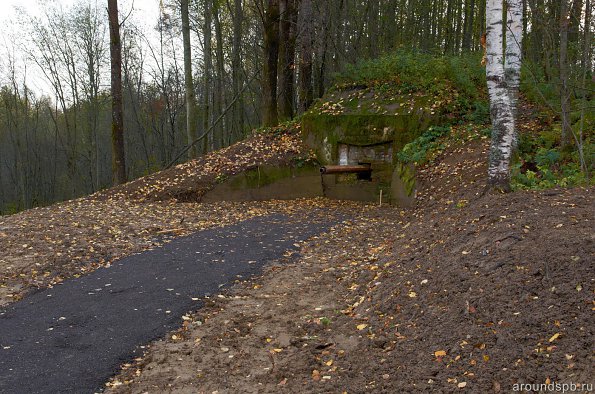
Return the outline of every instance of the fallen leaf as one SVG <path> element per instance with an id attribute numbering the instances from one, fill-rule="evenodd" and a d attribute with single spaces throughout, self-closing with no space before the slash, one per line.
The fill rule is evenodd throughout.
<path id="1" fill-rule="evenodd" d="M 550 343 L 556 340 L 560 335 L 560 333 L 557 333 L 555 334 L 548 340 Z"/>
<path id="2" fill-rule="evenodd" d="M 316 381 L 319 381 L 321 377 L 320 376 L 320 372 L 317 370 L 313 370 L 312 373 L 312 379 Z"/>

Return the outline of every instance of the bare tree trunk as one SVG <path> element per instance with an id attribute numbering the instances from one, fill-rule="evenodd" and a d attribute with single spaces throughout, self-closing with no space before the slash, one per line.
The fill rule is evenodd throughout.
<path id="1" fill-rule="evenodd" d="M 300 20 L 301 30 L 299 72 L 299 110 L 301 114 L 309 108 L 313 101 L 312 72 L 313 39 L 312 24 L 313 15 L 312 10 L 312 0 L 301 0 Z"/>
<path id="2" fill-rule="evenodd" d="M 185 90 L 186 106 L 186 122 L 187 144 L 191 144 L 197 137 L 196 120 L 196 104 L 192 68 L 190 29 L 188 3 L 189 0 L 181 0 L 182 35 L 183 37 L 184 63 Z M 188 151 L 188 158 L 193 159 L 197 157 L 198 153 L 196 145 L 193 145 Z"/>
<path id="3" fill-rule="evenodd" d="M 347 0 L 339 0 L 339 5 L 336 14 L 337 16 L 335 22 L 336 27 L 335 44 L 335 53 L 333 65 L 337 71 L 345 58 L 345 36 L 344 38 L 345 24 L 344 22 L 345 18 L 345 10 L 346 6 L 345 4 Z"/>
<path id="4" fill-rule="evenodd" d="M 450 54 L 452 50 L 453 46 L 454 34 L 454 30 L 455 26 L 453 26 L 453 0 L 447 0 L 446 18 L 445 22 L 446 24 L 446 28 L 444 42 L 444 54 Z"/>
<path id="5" fill-rule="evenodd" d="M 486 23 L 487 29 L 486 46 L 486 54 L 487 58 L 486 73 L 493 130 L 489 161 L 488 178 L 488 185 L 492 188 L 506 191 L 510 191 L 510 163 L 515 137 L 515 127 L 512 107 L 505 75 L 503 44 L 503 0 L 487 0 L 486 9 Z"/>
<path id="6" fill-rule="evenodd" d="M 279 5 L 279 0 L 268 0 L 267 4 L 264 27 L 264 51 L 265 59 L 264 64 L 263 87 L 263 122 L 265 126 L 274 126 L 278 124 L 277 101 L 277 69 L 279 50 L 279 20 L 280 16 Z"/>
<path id="7" fill-rule="evenodd" d="M 369 4 L 368 12 L 366 16 L 368 28 L 368 49 L 370 57 L 373 58 L 378 57 L 380 49 L 379 46 L 379 11 L 380 13 L 378 1 L 371 1 Z M 326 53 L 327 41 L 327 36 L 328 26 L 330 22 L 330 6 L 327 4 L 325 15 L 321 15 L 322 28 L 321 39 L 324 40 L 324 54 L 322 54 L 323 59 Z M 321 60 L 322 64 L 324 64 L 325 60 Z M 319 91 L 324 90 L 319 87 Z M 320 74 L 324 74 L 323 70 Z"/>
<path id="8" fill-rule="evenodd" d="M 569 12 L 567 0 L 561 0 L 560 25 L 559 23 L 560 33 L 559 62 L 560 88 L 561 113 L 562 123 L 561 142 L 562 148 L 567 149 L 571 144 L 570 109 L 570 94 L 568 86 L 568 44 Z"/>
<path id="9" fill-rule="evenodd" d="M 476 37 L 477 42 L 479 43 L 481 42 L 481 38 L 486 30 L 486 2 L 482 0 L 479 3 L 479 14 L 478 12 L 479 22 L 478 37 Z M 479 48 L 481 49 L 481 45 Z"/>
<path id="10" fill-rule="evenodd" d="M 329 30 L 331 10 L 329 4 L 325 4 L 324 8 L 319 8 L 318 11 L 319 15 L 315 49 L 316 55 L 314 78 L 314 84 L 316 97 L 319 98 L 323 96 L 325 92 L 326 69 L 327 65 L 326 62 L 329 39 Z M 378 43 L 378 37 L 377 33 L 371 33 L 377 29 L 375 28 L 368 27 L 368 29 L 372 29 L 370 34 L 376 34 L 374 38 L 367 36 L 368 42 L 367 48 L 368 54 L 377 53 L 376 49 L 371 48 L 375 46 L 371 42 Z M 370 6 L 366 13 L 371 15 L 370 9 L 375 9 L 375 6 Z M 368 24 L 373 23 L 368 20 Z M 371 16 L 366 18 L 372 18 Z"/>
<path id="11" fill-rule="evenodd" d="M 593 44 L 591 36 L 591 22 L 593 7 L 591 1 L 593 0 L 586 0 L 585 7 L 584 23 L 583 54 L 581 61 L 583 70 L 583 79 L 586 79 L 586 75 L 592 73 L 592 65 L 591 60 L 592 58 Z M 583 89 L 584 98 L 586 96 L 587 90 Z M 583 85 L 585 82 L 583 80 Z"/>
<path id="12" fill-rule="evenodd" d="M 203 32 L 204 40 L 203 57 L 204 61 L 203 70 L 204 77 L 203 106 L 203 130 L 209 129 L 211 122 L 210 123 L 211 113 L 210 105 L 211 99 L 211 80 L 212 60 L 211 19 L 212 11 L 211 7 L 212 0 L 204 0 L 204 19 Z M 204 139 L 203 152 L 208 152 L 212 145 L 212 135 L 209 135 Z"/>
<path id="13" fill-rule="evenodd" d="M 580 126 L 578 140 L 578 150 L 581 163 L 581 167 L 587 178 L 587 184 L 590 184 L 590 176 L 589 169 L 590 165 L 587 165 L 584 153 L 584 132 L 587 91 L 586 86 L 587 76 L 591 71 L 591 54 L 593 47 L 591 39 L 591 32 L 590 28 L 592 12 L 591 5 L 591 0 L 586 0 L 584 22 L 584 29 L 582 62 L 582 74 L 581 83 L 583 102 L 581 110 Z"/>
<path id="14" fill-rule="evenodd" d="M 238 96 L 242 86 L 241 59 L 242 26 L 243 18 L 242 0 L 235 0 L 234 3 L 232 57 L 232 86 L 234 99 Z M 244 116 L 243 101 L 241 97 L 239 97 L 233 106 L 233 117 L 235 132 L 235 138 L 239 138 L 243 134 L 244 122 Z"/>
<path id="15" fill-rule="evenodd" d="M 280 27 L 279 67 L 279 120 L 285 120 L 293 118 L 294 112 L 293 103 L 294 103 L 295 49 L 297 17 L 296 0 L 280 0 L 280 7 L 281 18 Z"/>
<path id="16" fill-rule="evenodd" d="M 225 105 L 225 94 L 223 82 L 225 77 L 223 39 L 223 35 L 220 17 L 220 9 L 219 2 L 215 1 L 213 4 L 213 19 L 215 27 L 216 43 L 216 68 L 217 74 L 215 82 L 214 114 L 213 119 L 217 119 L 221 114 Z M 226 118 L 223 119 L 214 129 L 214 143 L 216 148 L 222 147 L 224 143 L 224 134 L 227 125 Z"/>
<path id="17" fill-rule="evenodd" d="M 468 51 L 472 49 L 472 44 L 471 46 L 472 41 L 474 24 L 475 8 L 475 0 L 467 0 L 465 6 L 465 23 L 464 28 L 462 49 L 465 51 Z M 467 6 L 467 2 L 469 3 Z"/>
<path id="18" fill-rule="evenodd" d="M 457 0 L 455 4 L 456 4 L 455 17 L 456 24 L 455 35 L 454 40 L 453 53 L 458 54 L 460 50 L 462 39 L 462 27 L 463 21 L 462 8 L 462 4 L 461 0 Z"/>
<path id="19" fill-rule="evenodd" d="M 111 76 L 112 114 L 112 166 L 113 180 L 115 184 L 122 184 L 126 182 L 126 169 L 124 145 L 124 135 L 123 114 L 122 91 L 121 62 L 121 52 L 120 27 L 118 17 L 118 5 L 117 0 L 108 0 L 108 8 L 110 39 Z"/>

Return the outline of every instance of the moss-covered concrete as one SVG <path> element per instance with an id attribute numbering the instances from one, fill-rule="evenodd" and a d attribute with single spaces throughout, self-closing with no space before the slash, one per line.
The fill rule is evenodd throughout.
<path id="1" fill-rule="evenodd" d="M 378 201 L 381 193 L 384 201 L 403 206 L 410 206 L 415 196 L 415 175 L 413 169 L 399 164 L 396 155 L 406 144 L 411 142 L 432 125 L 440 123 L 439 110 L 430 96 L 413 93 L 395 96 L 393 90 L 383 91 L 371 87 L 370 89 L 332 92 L 302 117 L 302 131 L 305 142 L 316 152 L 319 162 L 323 165 L 339 164 L 339 145 L 347 145 L 349 161 L 369 163 L 373 176 L 368 180 L 358 179 L 356 174 L 328 175 L 321 177 L 317 166 L 310 165 L 302 168 L 261 166 L 224 180 L 204 197 L 202 201 L 215 201 L 228 200 L 235 201 L 297 198 L 323 196 L 334 198 L 368 201 Z"/>
<path id="2" fill-rule="evenodd" d="M 326 165 L 339 164 L 339 146 L 346 145 L 358 147 L 369 147 L 381 144 L 389 144 L 392 152 L 392 158 L 388 160 L 372 162 L 372 181 L 348 182 L 349 178 L 340 176 L 324 177 L 325 194 L 332 197 L 371 201 L 378 201 L 381 189 L 385 200 L 400 206 L 410 206 L 415 199 L 415 174 L 412 168 L 400 164 L 397 159 L 397 153 L 401 151 L 405 145 L 413 141 L 432 125 L 440 124 L 442 120 L 440 102 L 427 95 L 419 94 L 389 95 L 392 91 L 384 93 L 373 89 L 364 89 L 349 91 L 333 91 L 302 117 L 302 130 L 304 141 L 314 149 L 321 164 Z"/>
<path id="3" fill-rule="evenodd" d="M 295 167 L 285 166 L 281 167 L 267 166 L 262 166 L 231 177 L 225 180 L 203 196 L 202 202 L 228 201 L 253 201 L 277 199 L 313 198 L 323 195 L 320 178 L 319 167 L 310 165 L 302 167 Z"/>
<path id="4" fill-rule="evenodd" d="M 324 164 L 337 164 L 338 156 L 337 147 L 339 143 L 358 146 L 364 146 L 390 142 L 393 146 L 393 152 L 398 152 L 408 143 L 412 141 L 431 125 L 437 123 L 437 118 L 424 112 L 413 114 L 399 115 L 355 114 L 337 115 L 308 113 L 302 117 L 302 128 L 305 142 L 314 149 L 320 162 Z"/>
<path id="5" fill-rule="evenodd" d="M 306 175 L 312 175 L 312 173 L 318 173 L 318 167 L 313 166 L 298 167 L 282 166 L 284 167 L 268 166 L 259 166 L 252 170 L 247 171 L 237 176 L 232 177 L 227 183 L 227 186 L 231 189 L 239 190 L 249 188 L 260 188 L 274 183 L 283 179 L 300 177 Z"/>
<path id="6" fill-rule="evenodd" d="M 390 197 L 391 204 L 402 207 L 410 207 L 414 205 L 416 193 L 416 184 L 415 169 L 413 165 L 409 164 L 396 163 L 392 176 L 390 190 L 391 190 Z"/>

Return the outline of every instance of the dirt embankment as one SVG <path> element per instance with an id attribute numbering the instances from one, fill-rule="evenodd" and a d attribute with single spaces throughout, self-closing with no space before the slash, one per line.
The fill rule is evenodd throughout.
<path id="1" fill-rule="evenodd" d="M 69 278 L 87 274 L 124 256 L 159 246 L 170 238 L 215 226 L 223 226 L 255 216 L 279 211 L 290 213 L 301 205 L 307 209 L 312 203 L 296 202 L 290 205 L 277 202 L 199 204 L 201 196 L 215 185 L 218 180 L 261 165 L 289 165 L 312 158 L 299 136 L 299 124 L 255 134 L 247 139 L 222 150 L 123 185 L 79 199 L 30 210 L 13 215 L 0 217 L 0 306 L 19 300 L 30 291 L 55 285 Z M 316 200 L 315 205 L 323 203 Z"/>
<path id="2" fill-rule="evenodd" d="M 123 366 L 123 371 L 108 384 L 108 391 L 117 393 L 174 392 L 178 393 L 345 392 L 510 392 L 517 383 L 593 383 L 593 336 L 595 328 L 593 206 L 591 190 L 579 189 L 513 193 L 505 195 L 482 195 L 487 141 L 479 138 L 446 147 L 432 165 L 420 170 L 421 189 L 418 209 L 407 211 L 369 206 L 353 210 L 354 220 L 302 245 L 299 254 L 288 256 L 285 265 L 271 267 L 263 277 L 236 287 L 231 293 L 208 300 L 206 308 L 185 316 L 178 331 L 149 346 L 145 356 Z"/>

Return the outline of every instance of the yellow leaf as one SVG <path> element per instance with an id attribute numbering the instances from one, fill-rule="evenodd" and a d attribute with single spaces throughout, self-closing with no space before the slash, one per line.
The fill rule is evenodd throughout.
<path id="1" fill-rule="evenodd" d="M 437 357 L 442 357 L 446 356 L 447 352 L 443 350 L 439 350 L 434 353 L 434 355 Z"/>
<path id="2" fill-rule="evenodd" d="M 557 339 L 560 335 L 560 333 L 557 333 L 553 335 L 549 340 L 550 343 Z"/>
<path id="3" fill-rule="evenodd" d="M 459 388 L 463 388 L 466 387 L 467 383 L 468 382 L 460 382 L 458 385 Z"/>
<path id="4" fill-rule="evenodd" d="M 333 364 L 333 360 L 330 360 L 324 364 L 328 365 L 326 366 L 331 366 Z"/>
<path id="5" fill-rule="evenodd" d="M 357 326 L 358 331 L 359 330 L 362 330 L 366 328 L 369 325 L 365 324 L 361 324 Z"/>
<path id="6" fill-rule="evenodd" d="M 280 348 L 276 348 L 272 350 L 275 351 L 273 352 L 279 353 L 283 351 L 284 350 Z"/>

